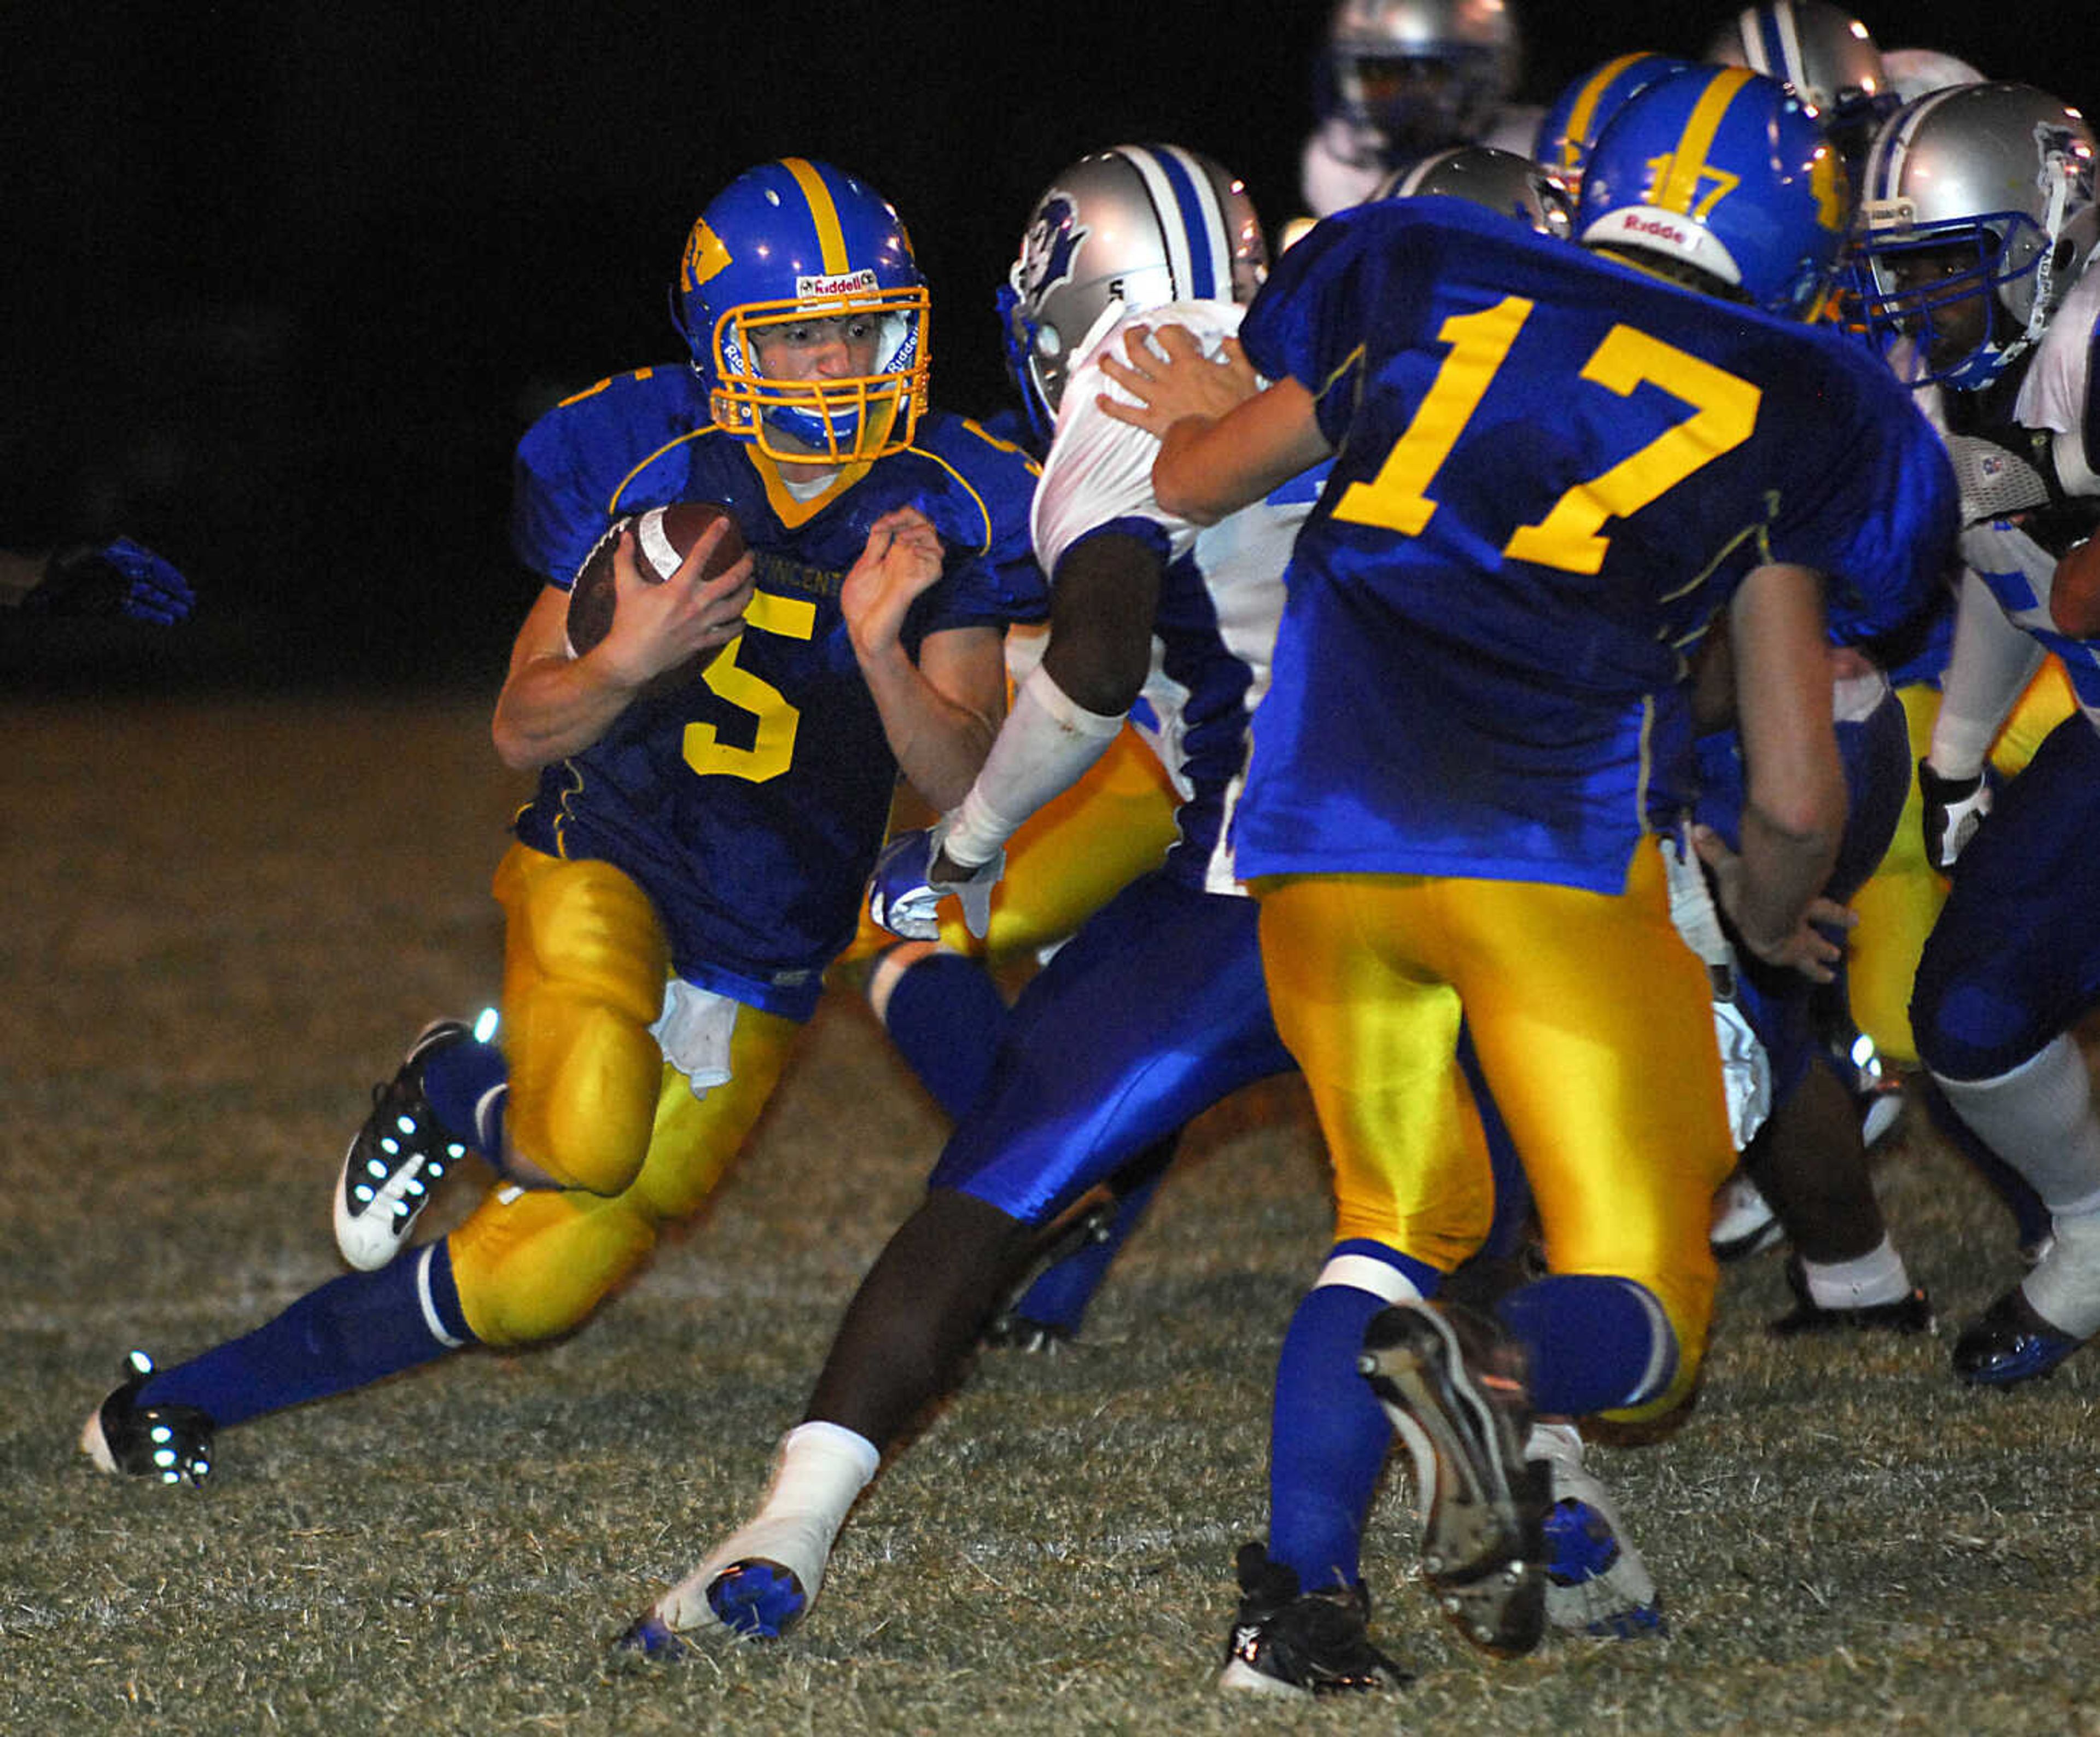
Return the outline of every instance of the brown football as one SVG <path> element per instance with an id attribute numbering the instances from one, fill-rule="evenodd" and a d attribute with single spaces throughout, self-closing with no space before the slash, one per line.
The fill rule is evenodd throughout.
<path id="1" fill-rule="evenodd" d="M 702 569 L 704 579 L 719 576 L 743 555 L 747 544 L 732 514 L 720 504 L 695 500 L 655 508 L 614 521 L 579 567 L 571 584 L 566 619 L 571 654 L 580 657 L 602 641 L 612 625 L 616 599 L 613 559 L 621 531 L 634 532 L 638 574 L 646 582 L 661 583 L 670 577 L 716 519 L 727 519 L 729 527 Z"/>

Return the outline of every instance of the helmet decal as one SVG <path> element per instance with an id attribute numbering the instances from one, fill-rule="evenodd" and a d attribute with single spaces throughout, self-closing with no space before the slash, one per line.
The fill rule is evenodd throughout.
<path id="1" fill-rule="evenodd" d="M 1075 280 L 1078 258 L 1092 230 L 1079 219 L 1077 204 L 1070 195 L 1054 187 L 1044 194 L 1026 231 L 1014 273 L 1014 286 L 1030 302 L 1039 302 L 1055 289 Z"/>

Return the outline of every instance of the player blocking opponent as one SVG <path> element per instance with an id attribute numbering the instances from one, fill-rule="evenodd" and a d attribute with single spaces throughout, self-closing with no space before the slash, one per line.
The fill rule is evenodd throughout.
<path id="1" fill-rule="evenodd" d="M 1532 1412 L 1648 1418 L 1680 1404 L 1698 1376 L 1715 1276 L 1705 1235 L 1712 1192 L 1733 1162 L 1704 973 L 1670 926 L 1661 840 L 1687 794 L 1688 656 L 1725 611 L 1736 659 L 1747 783 L 1740 855 L 1700 838 L 1736 936 L 1769 963 L 1823 964 L 1836 950 L 1803 921 L 1829 870 L 1844 805 L 1832 730 L 1821 575 L 1868 625 L 1892 627 L 1921 603 L 1952 530 L 1945 457 L 1877 359 L 1813 323 L 1846 228 L 1845 181 L 1832 148 L 1783 88 L 1743 68 L 1682 73 L 1640 93 L 1603 132 L 1586 169 L 1573 250 L 1489 224 L 1460 207 L 1370 205 L 1330 220 L 1285 256 L 1240 334 L 1265 391 L 1198 356 L 1109 365 L 1165 441 L 1154 478 L 1162 505 L 1202 521 L 1229 513 L 1333 454 L 1335 465 L 1294 553 L 1286 607 L 1233 838 L 1260 902 L 1263 959 L 1278 1025 L 1307 1078 L 1334 1163 L 1339 1233 L 1377 1245 L 1387 1308 L 1367 1322 L 1362 1365 L 1418 1462 L 1427 1585 L 1470 1640 L 1500 1654 L 1526 1651 L 1542 1629 L 1538 1480 L 1520 1447 Z M 1452 1058 L 1462 1015 L 1533 1188 L 1550 1272 L 1478 1315 L 1422 1301 L 1478 1237 L 1491 1192 Z"/>
<path id="2" fill-rule="evenodd" d="M 1920 958 L 1910 1013 L 1921 1057 L 1962 1124 L 2030 1184 L 2050 1215 L 2051 1237 L 2035 1269 L 1961 1334 L 1952 1356 L 1957 1373 L 1970 1382 L 2010 1387 L 2047 1373 L 2100 1329 L 2100 1119 L 2073 1026 L 2100 999 L 2100 905 L 2089 849 L 2100 815 L 2100 575 L 2091 537 L 2100 527 L 2100 437 L 2093 420 L 2093 373 L 2100 340 L 2100 275 L 2093 269 L 2096 140 L 2082 116 L 2055 97 L 2023 84 L 1978 82 L 1930 93 L 1889 119 L 1874 140 L 1864 186 L 1864 301 L 1876 328 L 1921 350 L 1961 487 L 1965 574 L 1952 656 L 1928 756 L 1920 767 L 1928 857 L 1954 870 L 1952 889 Z M 1993 805 L 1983 764 L 2000 725 L 2049 651 L 2061 658 L 2078 703 Z"/>
<path id="3" fill-rule="evenodd" d="M 677 289 L 693 364 L 613 377 L 549 412 L 520 443 L 513 531 L 517 553 L 548 580 L 518 634 L 492 730 L 506 762 L 542 771 L 494 885 L 506 917 L 502 1049 L 450 1024 L 420 1038 L 351 1148 L 337 1210 L 338 1241 L 358 1272 L 320 1287 L 258 1330 L 158 1374 L 141 1365 L 88 1419 L 82 1445 L 104 1469 L 195 1479 L 205 1473 L 213 1430 L 377 1378 L 467 1344 L 525 1345 L 572 1329 L 647 1254 L 662 1224 L 693 1214 L 743 1143 L 815 1003 L 824 967 L 851 937 L 900 769 L 933 802 L 952 805 L 968 787 L 1004 708 L 1003 628 L 1043 606 L 1025 530 L 1034 466 L 964 422 L 927 410 L 927 293 L 902 222 L 872 187 L 831 165 L 791 157 L 747 171 L 710 202 L 687 240 Z M 593 651 L 571 655 L 565 626 L 567 580 L 615 517 L 688 498 L 727 505 L 751 553 L 712 582 L 700 571 L 721 532 L 709 531 L 668 583 L 642 584 L 623 544 L 613 628 Z M 497 1166 L 504 1184 L 452 1235 L 395 1259 L 450 1148 L 472 1148 Z M 710 651 L 699 674 L 666 688 L 658 677 Z"/>

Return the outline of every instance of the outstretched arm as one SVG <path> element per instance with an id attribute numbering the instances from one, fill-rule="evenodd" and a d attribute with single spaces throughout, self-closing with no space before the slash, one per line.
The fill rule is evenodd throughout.
<path id="1" fill-rule="evenodd" d="M 1235 340 L 1229 340 L 1217 360 L 1210 359 L 1187 331 L 1168 326 L 1152 342 L 1148 328 L 1136 327 L 1126 335 L 1126 359 L 1103 355 L 1102 370 L 1139 402 L 1133 407 L 1105 394 L 1096 401 L 1106 415 L 1153 432 L 1162 443 L 1152 473 L 1154 494 L 1161 507 L 1196 524 L 1211 524 L 1266 496 L 1277 487 L 1330 455 L 1333 450 L 1319 426 L 1313 395 L 1296 381 L 1286 379 L 1264 387 Z"/>

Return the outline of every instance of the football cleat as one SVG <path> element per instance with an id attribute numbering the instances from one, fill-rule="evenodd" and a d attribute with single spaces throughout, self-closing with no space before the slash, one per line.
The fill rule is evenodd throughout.
<path id="1" fill-rule="evenodd" d="M 125 1364 L 126 1378 L 87 1418 L 80 1439 L 81 1448 L 99 1469 L 111 1474 L 154 1478 L 165 1484 L 200 1485 L 210 1470 L 210 1448 L 215 1422 L 199 1408 L 182 1404 L 139 1405 L 137 1395 L 155 1369 L 152 1360 L 143 1351 L 130 1351 Z"/>
<path id="2" fill-rule="evenodd" d="M 426 1026 L 411 1047 L 392 1080 L 373 1087 L 373 1107 L 346 1152 L 334 1201 L 334 1228 L 338 1249 L 351 1266 L 368 1272 L 386 1266 L 406 1244 L 408 1235 L 448 1169 L 466 1156 L 469 1148 L 442 1129 L 423 1091 L 423 1068 L 431 1056 L 472 1038 L 471 1028 L 457 1021 L 440 1021 Z"/>
<path id="3" fill-rule="evenodd" d="M 700 1650 L 673 1629 L 652 1610 L 635 1619 L 616 1638 L 612 1647 L 616 1658 L 639 1658 L 654 1661 L 683 1660 L 697 1656 Z"/>
<path id="4" fill-rule="evenodd" d="M 664 1594 L 620 1636 L 620 1647 L 654 1658 L 682 1656 L 692 1649 L 690 1636 L 720 1629 L 750 1639 L 778 1639 L 798 1624 L 814 1603 L 824 1577 L 832 1529 L 801 1514 L 751 1521 L 719 1544 L 694 1572 Z"/>
<path id="5" fill-rule="evenodd" d="M 2036 1312 L 2020 1287 L 2016 1286 L 1998 1298 L 1982 1316 L 1960 1334 L 1952 1353 L 1953 1370 L 1961 1379 L 1972 1385 L 2007 1387 L 2049 1375 L 2085 1341 L 2058 1329 Z"/>
<path id="6" fill-rule="evenodd" d="M 1546 1466 L 1525 1460 L 1522 1446 L 1530 1419 L 1519 1351 L 1492 1317 L 1462 1307 L 1410 1301 L 1381 1311 L 1368 1325 L 1358 1365 L 1413 1457 L 1423 1524 L 1422 1564 L 1424 1580 L 1443 1611 L 1471 1642 L 1498 1656 L 1515 1656 L 1535 1648 L 1545 1629 L 1546 1574 L 1542 1525 L 1549 1481 Z"/>
<path id="7" fill-rule="evenodd" d="M 986 1348 L 1013 1350 L 1022 1354 L 1055 1358 L 1072 1353 L 1076 1342 L 1072 1329 L 1062 1324 L 1036 1320 L 1007 1310 L 995 1316 L 983 1334 L 982 1342 Z"/>
<path id="8" fill-rule="evenodd" d="M 727 1564 L 715 1573 L 706 1588 L 707 1603 L 718 1621 L 734 1633 L 751 1638 L 777 1639 L 801 1620 L 814 1598 L 794 1570 L 783 1563 L 761 1558 L 742 1558 Z"/>
<path id="9" fill-rule="evenodd" d="M 1612 1500 L 1599 1479 L 1583 1466 L 1581 1436 L 1572 1425 L 1534 1424 L 1525 1448 L 1529 1456 L 1547 1467 L 1551 1505 L 1542 1523 L 1546 1552 L 1546 1617 L 1555 1629 L 1603 1638 L 1629 1639 L 1669 1632 L 1654 1581 L 1626 1533 Z"/>
<path id="10" fill-rule="evenodd" d="M 1785 1266 L 1785 1278 L 1796 1298 L 1796 1307 L 1788 1314 L 1769 1323 L 1767 1330 L 1774 1336 L 1787 1338 L 1807 1333 L 1850 1330 L 1880 1330 L 1903 1334 L 1930 1333 L 1936 1325 L 1929 1298 L 1922 1287 L 1913 1286 L 1906 1296 L 1883 1303 L 1850 1307 L 1826 1307 L 1814 1300 L 1799 1255 L 1789 1255 Z"/>
<path id="11" fill-rule="evenodd" d="M 1741 1259 L 1783 1241 L 1785 1233 L 1769 1202 L 1747 1175 L 1739 1171 L 1723 1184 L 1715 1197 L 1710 1241 L 1714 1257 L 1723 1263 Z"/>
<path id="12" fill-rule="evenodd" d="M 1303 1594 L 1296 1572 L 1286 1565 L 1270 1561 L 1262 1545 L 1251 1541 L 1240 1547 L 1235 1567 L 1242 1594 L 1219 1683 L 1220 1690 L 1291 1697 L 1400 1688 L 1412 1678 L 1368 1640 L 1369 1598 L 1362 1585 Z"/>

